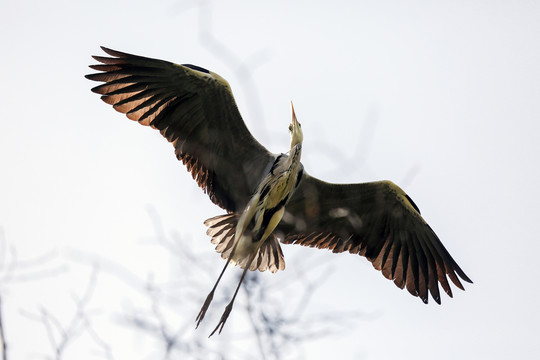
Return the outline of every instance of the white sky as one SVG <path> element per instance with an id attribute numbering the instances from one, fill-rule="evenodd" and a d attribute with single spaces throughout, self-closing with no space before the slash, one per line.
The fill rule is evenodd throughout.
<path id="1" fill-rule="evenodd" d="M 51 354 L 43 327 L 22 313 L 39 313 L 41 305 L 63 318 L 75 294 L 82 294 L 92 269 L 73 260 L 76 249 L 110 259 L 144 278 L 149 273 L 175 278 L 174 264 L 143 240 L 154 236 L 149 206 L 159 214 L 167 234 L 180 234 L 199 253 L 211 256 L 217 269 L 223 266 L 205 234 L 204 219 L 221 213 L 196 186 L 181 164 L 176 161 L 172 147 L 156 132 L 133 123 L 111 109 L 88 90 L 95 85 L 83 77 L 101 45 L 136 54 L 207 67 L 229 80 L 243 115 L 253 135 L 274 152 L 287 151 L 291 99 L 304 129 L 303 163 L 310 173 L 335 183 L 392 179 L 407 191 L 462 268 L 476 283 L 456 292 L 453 300 L 444 295 L 441 306 L 422 302 L 400 290 L 359 257 L 284 247 L 287 260 L 310 253 L 312 261 L 330 261 L 333 271 L 310 305 L 312 311 L 355 309 L 370 314 L 341 336 L 306 344 L 307 358 L 374 359 L 408 358 L 423 359 L 477 359 L 540 358 L 540 318 L 537 255 L 540 250 L 537 228 L 540 212 L 539 182 L 540 6 L 537 1 L 325 1 L 224 1 L 203 3 L 191 1 L 26 1 L 4 0 L 0 3 L 1 77 L 0 162 L 0 227 L 8 244 L 16 248 L 20 262 L 56 250 L 53 267 L 68 265 L 66 273 L 42 281 L 0 283 L 6 328 L 12 359 L 35 358 L 36 354 Z M 133 337 L 110 341 L 117 330 L 110 315 L 133 295 L 110 279 L 102 279 L 95 290 L 93 306 L 101 311 L 99 332 L 112 344 L 115 358 L 153 358 L 143 339 Z M 200 331 L 205 338 L 223 311 L 216 306 Z M 288 270 L 276 277 L 295 277 L 294 264 L 288 262 Z M 211 31 L 211 38 L 198 32 L 203 20 Z M 231 53 L 216 52 L 216 40 Z M 203 288 L 210 289 L 213 279 L 205 278 Z M 185 316 L 194 318 L 198 309 L 187 310 Z M 83 351 L 76 358 L 96 358 Z M 224 331 L 235 331 L 231 319 Z M 250 70 L 251 78 L 243 76 L 242 69 Z"/>

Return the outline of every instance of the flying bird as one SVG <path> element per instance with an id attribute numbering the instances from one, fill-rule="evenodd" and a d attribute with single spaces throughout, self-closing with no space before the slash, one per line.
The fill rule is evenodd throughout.
<path id="1" fill-rule="evenodd" d="M 465 290 L 459 279 L 473 283 L 454 260 L 435 233 L 422 217 L 419 208 L 405 192 L 391 181 L 381 181 L 351 184 L 332 184 L 308 175 L 301 162 L 303 134 L 292 105 L 292 120 L 289 126 L 290 148 L 287 153 L 275 154 L 268 151 L 249 132 L 236 105 L 230 85 L 218 74 L 198 66 L 187 64 L 180 65 L 161 60 L 138 56 L 101 47 L 108 56 L 92 56 L 101 64 L 89 66 L 97 72 L 85 77 L 103 83 L 91 89 L 105 102 L 130 119 L 158 130 L 174 147 L 177 158 L 185 164 L 192 177 L 213 202 L 227 213 L 207 220 L 207 233 L 226 263 L 196 319 L 197 327 L 204 318 L 219 282 L 230 262 L 244 269 L 237 287 L 218 324 L 210 336 L 223 329 L 247 270 L 272 271 L 284 270 L 285 263 L 280 244 L 296 244 L 330 250 L 335 253 L 348 252 L 366 257 L 376 269 L 402 289 L 428 303 L 428 292 L 439 305 L 441 301 L 439 286 L 452 298 L 452 291 L 448 278 L 457 288 Z"/>

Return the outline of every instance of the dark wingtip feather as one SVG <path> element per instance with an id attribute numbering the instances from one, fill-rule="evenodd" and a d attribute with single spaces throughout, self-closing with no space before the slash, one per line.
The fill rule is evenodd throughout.
<path id="1" fill-rule="evenodd" d="M 456 263 L 455 268 L 455 270 L 458 275 L 465 281 L 472 284 L 473 282 L 463 271 Z"/>
<path id="2" fill-rule="evenodd" d="M 449 277 L 456 287 L 457 287 L 462 290 L 465 290 L 463 286 L 459 280 L 459 279 L 453 271 L 450 271 L 448 274 Z"/>
<path id="3" fill-rule="evenodd" d="M 99 65 L 89 65 L 90 68 L 97 71 L 114 71 L 121 70 L 122 68 L 121 66 L 115 65 L 97 64 Z"/>
<path id="4" fill-rule="evenodd" d="M 106 53 L 112 56 L 119 57 L 130 57 L 134 55 L 118 51 L 102 46 L 99 47 Z"/>
<path id="5" fill-rule="evenodd" d="M 102 95 L 104 94 L 99 90 L 102 88 L 100 84 L 99 86 L 94 87 L 90 90 L 94 93 Z M 87 75 L 86 77 L 91 80 L 93 80 Z"/>
<path id="6" fill-rule="evenodd" d="M 92 56 L 93 59 L 103 64 L 110 65 L 116 65 L 125 63 L 125 61 L 123 59 L 114 57 L 115 58 L 100 56 Z"/>
<path id="7" fill-rule="evenodd" d="M 113 60 L 110 58 L 98 55 L 92 55 L 91 57 L 95 60 L 99 62 L 102 62 L 103 63 L 108 60 Z"/>

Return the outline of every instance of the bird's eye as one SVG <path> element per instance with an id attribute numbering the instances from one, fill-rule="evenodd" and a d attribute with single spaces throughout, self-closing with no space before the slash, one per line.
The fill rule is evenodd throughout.
<path id="1" fill-rule="evenodd" d="M 292 131 L 293 129 L 293 127 L 291 123 L 288 128 L 289 131 Z"/>

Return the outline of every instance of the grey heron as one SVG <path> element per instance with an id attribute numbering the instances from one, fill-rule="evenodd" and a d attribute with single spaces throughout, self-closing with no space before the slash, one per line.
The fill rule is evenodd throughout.
<path id="1" fill-rule="evenodd" d="M 247 270 L 272 271 L 284 270 L 285 264 L 280 244 L 296 244 L 330 250 L 335 253 L 348 252 L 364 256 L 387 278 L 428 304 L 428 292 L 437 303 L 441 303 L 439 284 L 449 296 L 453 296 L 448 277 L 457 288 L 465 290 L 459 279 L 473 283 L 451 256 L 435 233 L 422 217 L 419 208 L 402 189 L 390 181 L 380 181 L 351 184 L 334 184 L 322 181 L 305 172 L 300 161 L 303 137 L 301 126 L 292 107 L 292 120 L 289 126 L 291 145 L 288 153 L 274 154 L 265 149 L 249 132 L 236 105 L 230 85 L 218 74 L 198 66 L 188 64 L 180 65 L 161 60 L 138 56 L 101 47 L 108 56 L 92 56 L 101 64 L 89 66 L 98 72 L 85 76 L 91 80 L 104 82 L 92 89 L 105 102 L 130 119 L 158 130 L 174 147 L 177 158 L 185 164 L 192 177 L 213 202 L 227 213 L 207 220 L 207 233 L 226 263 L 196 319 L 197 327 L 203 319 L 219 282 L 230 262 L 244 269 L 234 294 L 212 334 L 223 329 Z"/>

